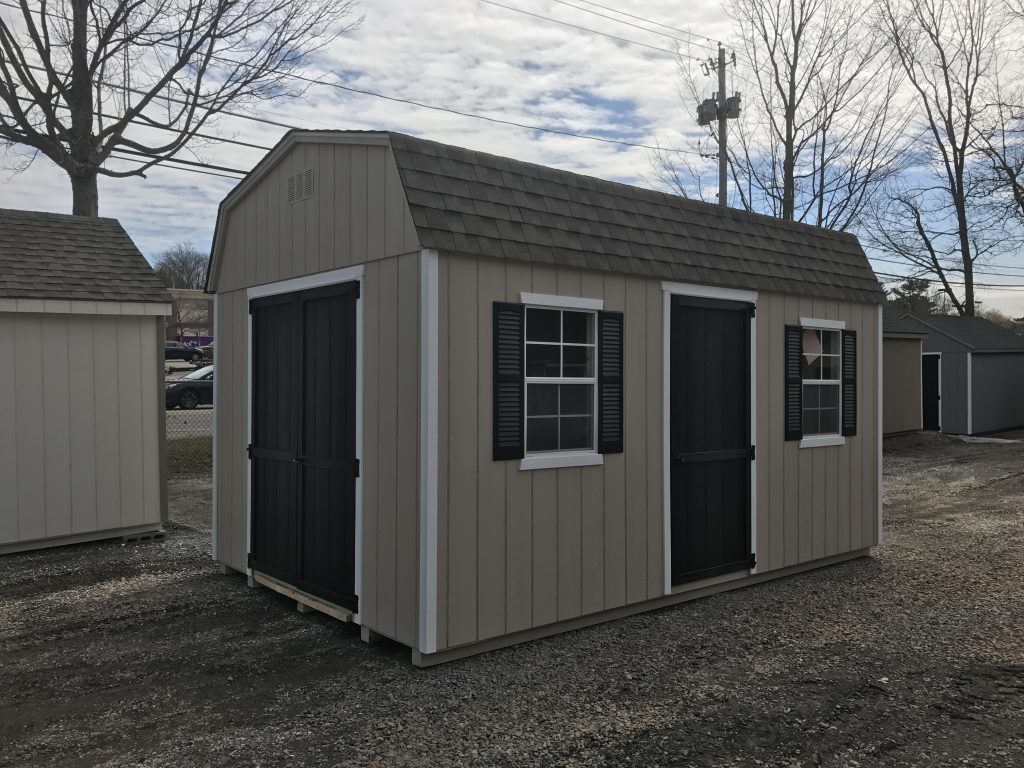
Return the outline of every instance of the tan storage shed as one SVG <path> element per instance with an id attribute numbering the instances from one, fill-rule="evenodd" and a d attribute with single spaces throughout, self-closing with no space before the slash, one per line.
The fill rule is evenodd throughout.
<path id="1" fill-rule="evenodd" d="M 410 647 L 414 664 L 427 665 L 861 556 L 881 537 L 881 289 L 856 238 L 388 132 L 292 131 L 221 204 L 208 281 L 215 300 L 217 346 L 214 559 L 314 608 L 360 623 L 365 639 L 382 634 Z"/>
<path id="2" fill-rule="evenodd" d="M 883 435 L 891 435 L 922 430 L 924 417 L 922 391 L 922 342 L 927 334 L 915 323 L 902 317 L 904 313 L 886 308 L 883 317 Z"/>
<path id="3" fill-rule="evenodd" d="M 159 530 L 166 517 L 164 444 L 163 325 L 171 300 L 153 271 L 117 221 L 0 209 L 0 384 L 0 554 L 124 535 L 136 535 Z"/>

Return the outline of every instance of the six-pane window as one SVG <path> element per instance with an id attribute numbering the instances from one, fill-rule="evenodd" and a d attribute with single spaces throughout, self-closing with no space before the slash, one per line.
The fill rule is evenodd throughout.
<path id="1" fill-rule="evenodd" d="M 802 430 L 804 435 L 837 435 L 840 431 L 841 350 L 839 331 L 807 328 L 803 331 L 802 344 L 802 381 L 803 395 Z"/>
<path id="2" fill-rule="evenodd" d="M 595 313 L 590 312 L 528 307 L 525 313 L 526 453 L 594 449 L 594 423 L 596 388 L 595 358 L 596 352 Z"/>

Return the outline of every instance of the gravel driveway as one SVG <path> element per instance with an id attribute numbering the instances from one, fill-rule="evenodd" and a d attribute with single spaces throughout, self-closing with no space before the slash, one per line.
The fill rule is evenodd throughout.
<path id="1" fill-rule="evenodd" d="M 0 558 L 0 765 L 7 766 L 431 766 L 1023 766 L 1024 757 L 1024 445 L 968 444 L 932 434 L 889 441 L 886 460 L 886 538 L 873 557 L 426 670 L 412 669 L 404 648 L 364 646 L 353 629 L 316 614 L 297 614 L 294 604 L 265 590 L 249 590 L 241 578 L 217 575 L 209 558 L 209 485 L 179 482 L 171 488 L 173 522 L 164 543 L 89 545 Z"/>

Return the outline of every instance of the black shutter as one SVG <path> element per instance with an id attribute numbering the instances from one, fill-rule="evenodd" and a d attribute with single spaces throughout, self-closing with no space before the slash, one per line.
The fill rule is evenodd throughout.
<path id="1" fill-rule="evenodd" d="M 843 330 L 842 336 L 842 436 L 855 436 L 857 424 L 857 344 L 855 331 Z"/>
<path id="2" fill-rule="evenodd" d="M 598 453 L 621 453 L 623 449 L 623 314 L 619 312 L 609 312 L 603 311 L 598 314 Z"/>
<path id="3" fill-rule="evenodd" d="M 493 460 L 515 459 L 524 457 L 524 341 L 523 304 L 493 302 Z"/>
<path id="4" fill-rule="evenodd" d="M 784 371 L 785 375 L 784 406 L 785 440 L 800 440 L 802 436 L 802 341 L 803 331 L 802 327 L 786 325 L 785 330 Z"/>

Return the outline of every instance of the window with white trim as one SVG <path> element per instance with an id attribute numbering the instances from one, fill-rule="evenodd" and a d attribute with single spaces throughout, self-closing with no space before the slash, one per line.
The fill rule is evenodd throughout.
<path id="1" fill-rule="evenodd" d="M 802 432 L 804 436 L 828 435 L 839 435 L 841 428 L 841 395 L 842 369 L 841 332 L 837 330 L 804 327 L 801 341 L 802 421 Z"/>
<path id="2" fill-rule="evenodd" d="M 593 451 L 595 447 L 597 383 L 596 368 L 596 312 L 529 306 L 525 308 L 525 451 L 529 455 L 568 451 Z"/>

